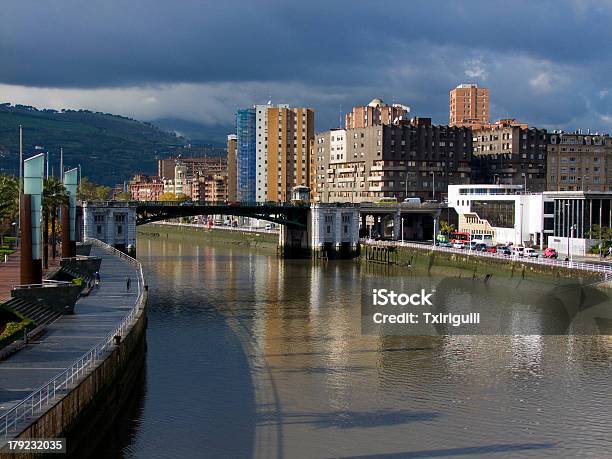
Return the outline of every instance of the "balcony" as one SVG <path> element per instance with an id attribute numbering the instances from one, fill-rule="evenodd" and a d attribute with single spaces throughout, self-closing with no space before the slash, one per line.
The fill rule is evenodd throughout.
<path id="1" fill-rule="evenodd" d="M 379 165 L 375 165 L 377 166 L 372 166 L 370 167 L 370 171 L 404 171 L 406 170 L 406 166 L 395 166 L 385 165 L 383 166 Z"/>

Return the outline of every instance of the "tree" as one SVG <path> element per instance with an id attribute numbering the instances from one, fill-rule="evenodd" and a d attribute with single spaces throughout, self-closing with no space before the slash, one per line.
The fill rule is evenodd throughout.
<path id="1" fill-rule="evenodd" d="M 455 227 L 453 224 L 449 224 L 446 220 L 441 220 L 440 223 L 440 233 L 447 235 L 450 235 L 454 230 L 455 232 Z"/>
<path id="2" fill-rule="evenodd" d="M 112 195 L 112 191 L 110 187 L 99 185 L 93 182 L 86 177 L 84 177 L 81 181 L 78 194 L 78 199 L 85 201 L 110 200 Z"/>
<path id="3" fill-rule="evenodd" d="M 177 200 L 175 194 L 170 192 L 165 192 L 159 197 L 159 201 L 168 202 Z"/>
<path id="4" fill-rule="evenodd" d="M 18 180 L 12 176 L 6 175 L 0 175 L 0 236 L 4 236 L 11 233 L 13 224 L 18 219 L 19 199 Z"/>
<path id="5" fill-rule="evenodd" d="M 159 199 L 160 201 L 171 202 L 181 202 L 186 201 L 190 199 L 188 195 L 182 194 L 184 193 L 175 194 L 171 192 L 166 192 L 161 195 Z"/>
<path id="6" fill-rule="evenodd" d="M 115 195 L 115 200 L 120 201 L 127 201 L 131 200 L 131 194 L 128 192 L 120 192 Z"/>
<path id="7" fill-rule="evenodd" d="M 52 250 L 54 259 L 56 256 L 56 219 L 58 211 L 60 207 L 69 204 L 69 196 L 65 187 L 58 177 L 48 177 L 44 182 L 42 201 L 43 214 L 44 218 L 43 235 L 44 246 L 43 251 L 43 259 L 44 267 L 48 269 L 48 251 L 49 229 L 49 217 L 51 220 Z"/>

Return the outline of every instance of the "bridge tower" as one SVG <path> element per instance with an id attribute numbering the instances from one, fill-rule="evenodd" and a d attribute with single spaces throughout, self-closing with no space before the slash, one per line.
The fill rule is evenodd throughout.
<path id="1" fill-rule="evenodd" d="M 132 202 L 118 201 L 110 201 L 106 202 L 83 202 L 83 227 L 85 239 L 90 238 L 98 239 L 114 247 L 131 255 L 135 255 L 136 243 L 136 230 L 137 208 L 136 204 Z"/>
<path id="2" fill-rule="evenodd" d="M 359 220 L 360 216 L 359 207 L 351 204 L 325 204 L 319 203 L 311 206 L 311 211 L 309 217 L 309 224 L 310 240 L 312 253 L 315 258 L 323 257 L 328 258 L 351 258 L 357 256 L 359 252 Z"/>

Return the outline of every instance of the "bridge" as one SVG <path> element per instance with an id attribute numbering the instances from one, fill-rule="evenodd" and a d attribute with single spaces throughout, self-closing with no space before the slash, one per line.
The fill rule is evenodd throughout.
<path id="1" fill-rule="evenodd" d="M 179 203 L 175 202 L 135 201 L 137 216 L 136 225 L 140 225 L 174 218 L 205 215 L 228 215 L 246 217 L 273 222 L 295 229 L 307 230 L 308 216 L 311 207 L 307 204 L 283 203 L 224 203 L 198 204 L 190 202 Z"/>
<path id="2" fill-rule="evenodd" d="M 98 239 L 129 253 L 135 253 L 136 241 L 136 226 L 175 218 L 206 215 L 220 215 L 246 217 L 273 222 L 280 225 L 279 242 L 280 252 L 287 258 L 298 258 L 316 256 L 324 253 L 326 257 L 350 257 L 358 255 L 359 241 L 359 207 L 351 204 L 258 203 L 219 203 L 203 204 L 187 202 L 99 201 L 83 202 L 83 233 L 85 237 Z"/>
<path id="3" fill-rule="evenodd" d="M 372 203 L 361 203 L 360 207 L 362 236 L 371 236 L 376 235 L 387 239 L 400 240 L 411 240 L 418 241 L 435 239 L 439 231 L 439 221 L 441 217 L 446 217 L 447 221 L 450 220 L 450 210 L 446 203 L 431 202 L 419 203 L 380 204 Z"/>

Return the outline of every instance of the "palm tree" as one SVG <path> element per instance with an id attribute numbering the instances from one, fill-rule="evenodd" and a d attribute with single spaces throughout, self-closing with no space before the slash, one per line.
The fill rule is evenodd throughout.
<path id="1" fill-rule="evenodd" d="M 17 218 L 19 204 L 18 203 L 19 198 L 18 183 L 17 179 L 8 175 L 0 175 L 0 236 L 7 234 Z"/>
<path id="2" fill-rule="evenodd" d="M 54 260 L 56 257 L 56 220 L 58 209 L 62 206 L 69 204 L 69 196 L 62 182 L 57 177 L 49 177 L 44 181 L 43 196 L 43 200 L 42 204 L 44 217 L 43 236 L 44 245 L 43 254 L 44 267 L 48 269 L 48 253 L 49 227 L 49 218 L 51 218 L 52 248 L 52 255 Z"/>

